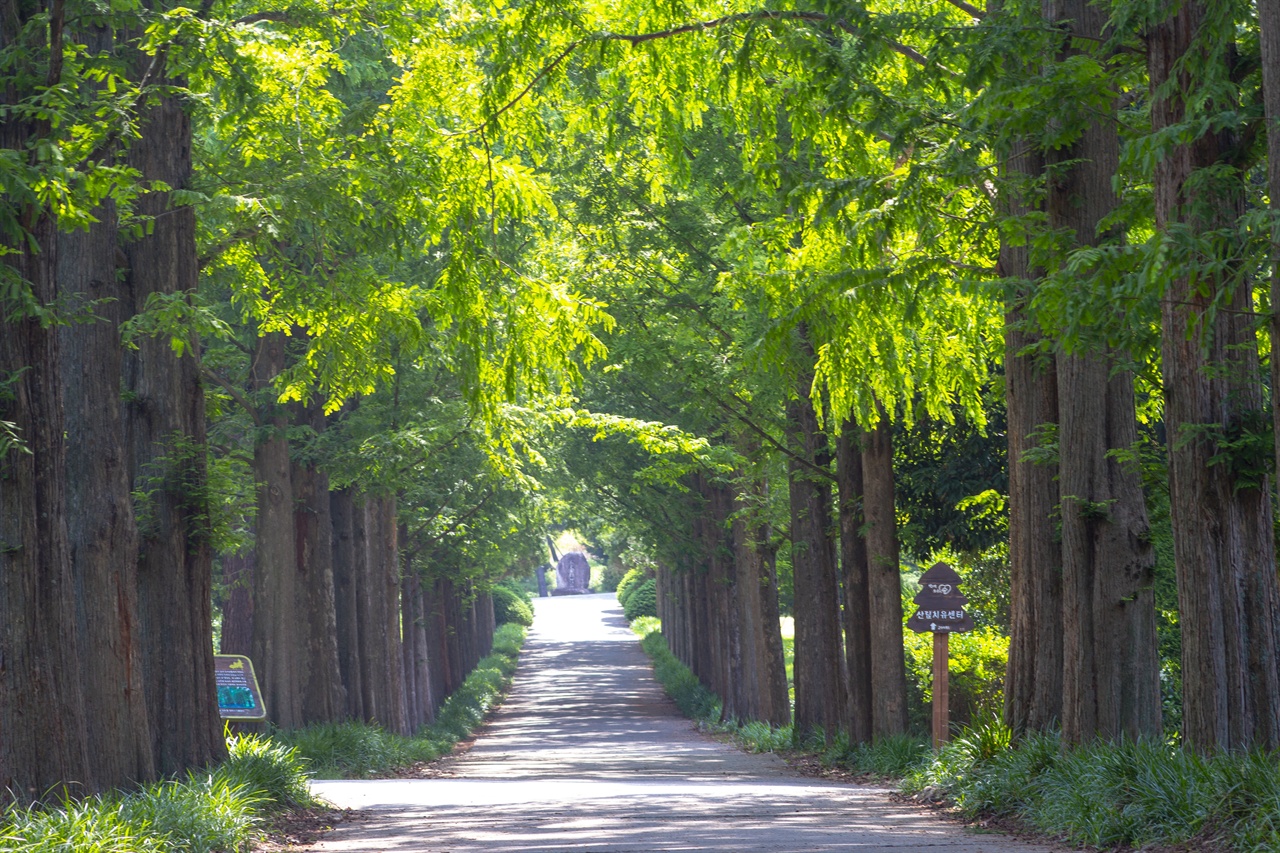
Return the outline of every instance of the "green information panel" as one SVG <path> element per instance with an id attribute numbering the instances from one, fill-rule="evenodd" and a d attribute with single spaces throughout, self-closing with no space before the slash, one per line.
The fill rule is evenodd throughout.
<path id="1" fill-rule="evenodd" d="M 220 715 L 223 719 L 252 720 L 265 720 L 267 716 L 260 689 L 250 659 L 241 655 L 215 655 L 215 670 L 218 704 Z"/>

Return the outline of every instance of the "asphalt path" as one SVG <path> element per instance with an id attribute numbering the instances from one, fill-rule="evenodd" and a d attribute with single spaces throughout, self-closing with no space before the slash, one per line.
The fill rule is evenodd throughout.
<path id="1" fill-rule="evenodd" d="M 612 594 L 540 599 L 511 693 L 468 751 L 443 763 L 441 778 L 313 782 L 314 793 L 340 807 L 362 810 L 366 819 L 344 823 L 310 850 L 320 853 L 480 853 L 692 851 L 938 851 L 962 853 L 1046 853 L 1058 849 L 991 834 L 978 834 L 913 805 L 893 802 L 889 789 L 801 777 L 774 755 L 752 755 L 698 732 L 665 696 Z"/>

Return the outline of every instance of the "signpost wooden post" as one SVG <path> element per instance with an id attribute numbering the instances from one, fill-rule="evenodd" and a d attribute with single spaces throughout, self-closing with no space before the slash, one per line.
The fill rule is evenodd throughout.
<path id="1" fill-rule="evenodd" d="M 918 608 L 908 621 L 908 627 L 919 633 L 933 632 L 933 744 L 936 749 L 949 740 L 949 637 L 951 633 L 973 630 L 973 620 L 964 609 L 967 599 L 959 590 L 961 578 L 949 565 L 939 562 L 929 569 L 919 578 L 922 589 L 913 599 Z"/>

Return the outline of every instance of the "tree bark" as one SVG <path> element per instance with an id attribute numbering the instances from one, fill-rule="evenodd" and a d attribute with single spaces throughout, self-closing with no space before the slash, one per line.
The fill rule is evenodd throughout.
<path id="1" fill-rule="evenodd" d="M 220 653 L 252 656 L 253 618 L 253 581 L 254 553 L 250 551 L 244 554 L 228 554 L 221 557 L 225 597 L 222 609 L 222 620 Z"/>
<path id="2" fill-rule="evenodd" d="M 199 369 L 199 342 L 191 332 L 181 357 L 174 352 L 168 339 L 143 339 L 125 364 L 125 383 L 129 400 L 126 413 L 135 487 L 151 485 L 147 525 L 141 531 L 139 566 L 139 625 L 145 685 L 157 771 L 164 775 L 222 760 L 227 753 L 218 711 L 214 677 L 211 610 L 212 556 L 210 543 L 204 398 Z M 144 311 L 152 297 L 195 294 L 199 279 L 193 208 L 174 203 L 172 192 L 152 192 L 139 198 L 135 212 L 150 219 L 150 233 L 124 247 L 133 312 Z M 176 193 L 188 189 L 191 172 L 191 121 L 176 98 L 164 97 L 144 111 L 139 138 L 131 145 L 127 161 L 148 182 L 161 182 Z M 137 61 L 154 70 L 155 57 L 137 57 Z M 157 83 L 170 82 L 152 72 Z"/>
<path id="3" fill-rule="evenodd" d="M 852 743 L 869 743 L 873 738 L 872 685 L 870 575 L 866 541 L 864 537 L 862 440 L 860 428 L 851 419 L 845 425 L 837 442 L 837 482 L 843 590 L 842 617 L 848 685 L 848 731 Z"/>
<path id="4" fill-rule="evenodd" d="M 735 600 L 734 622 L 739 626 L 738 643 L 739 673 L 734 676 L 744 719 L 759 720 L 779 727 L 790 723 L 790 707 L 778 614 L 776 575 L 772 564 L 768 526 L 752 510 L 764 501 L 765 484 L 758 480 L 748 480 L 747 488 L 738 492 L 731 532 L 735 570 L 734 592 Z M 740 479 L 748 478 L 746 472 L 740 472 Z"/>
<path id="5" fill-rule="evenodd" d="M 155 769 L 137 633 L 139 536 L 133 506 L 129 462 L 120 391 L 123 378 L 123 354 L 118 330 L 125 317 L 128 294 L 117 276 L 115 209 L 109 204 L 97 211 L 99 220 L 87 229 L 60 236 L 58 265 L 62 288 L 84 304 L 105 300 L 93 310 L 100 320 L 63 326 L 60 332 L 67 443 L 67 518 L 77 609 L 77 627 L 89 751 L 94 777 L 103 787 L 124 787 L 154 779 Z"/>
<path id="6" fill-rule="evenodd" d="M 903 733 L 907 724 L 905 663 L 901 572 L 896 522 L 892 427 L 883 411 L 875 430 L 864 432 L 862 457 L 863 479 L 863 509 L 865 518 L 870 617 L 872 736 L 877 739 Z"/>
<path id="7" fill-rule="evenodd" d="M 335 620 L 339 662 L 346 699 L 346 716 L 352 719 L 364 719 L 361 666 L 358 595 L 359 576 L 354 534 L 354 524 L 356 505 L 352 489 L 346 488 L 330 493 L 335 595 Z"/>
<path id="8" fill-rule="evenodd" d="M 300 710 L 303 724 L 341 720 L 345 713 L 346 699 L 338 657 L 335 591 L 333 570 L 332 525 L 328 475 L 312 460 L 292 461 L 290 474 L 294 499 L 293 526 L 295 537 L 296 577 L 301 651 Z M 292 406 L 296 423 L 310 426 L 317 436 L 325 430 L 325 417 L 319 399 L 310 406 Z"/>
<path id="9" fill-rule="evenodd" d="M 1099 738 L 1154 736 L 1160 732 L 1159 670 L 1153 589 L 1155 557 L 1139 474 L 1109 454 L 1134 446 L 1137 435 L 1132 379 L 1127 370 L 1114 366 L 1110 351 L 1089 352 L 1085 341 L 1074 350 L 1058 352 L 1060 513 L 1062 526 L 1063 697 L 1062 730 L 1065 743 L 1076 744 Z M 1046 211 L 1050 230 L 1075 237 L 1070 246 L 1098 246 L 1105 238 L 1097 229 L 1118 204 L 1111 184 L 1119 166 L 1119 137 L 1113 116 L 1080 116 L 1084 129 L 1074 144 L 1048 152 Z M 1107 12 L 1084 0 L 1047 0 L 1043 15 L 1067 37 L 1057 61 L 1067 61 L 1082 54 L 1071 39 L 1077 35 L 1093 44 L 1103 41 Z"/>
<path id="10" fill-rule="evenodd" d="M 64 477 L 66 458 L 58 332 L 7 300 L 0 307 L 0 381 L 6 384 L 0 403 L 0 481 L 0 801 L 32 800 L 73 779 L 92 790 L 96 783 L 90 769 L 76 625 L 75 587 L 68 539 Z M 30 207 L 19 211 L 26 234 L 6 240 L 8 274 L 22 278 L 32 301 L 43 308 L 55 304 L 59 297 L 57 278 L 57 223 L 47 211 Z M 0 147 L 7 152 L 24 152 L 32 138 L 48 130 L 7 111 L 0 117 Z M 0 48 L 10 50 L 30 15 L 42 11 L 10 0 L 0 0 Z M 0 103 L 10 105 L 28 92 L 16 92 L 11 86 L 0 92 Z M 16 446 L 5 441 L 9 424 Z"/>
<path id="11" fill-rule="evenodd" d="M 795 726 L 800 733 L 821 729 L 829 738 L 844 726 L 845 679 L 838 607 L 838 589 L 834 550 L 831 533 L 831 482 L 820 473 L 827 469 L 830 461 L 826 438 L 818 429 L 816 414 L 809 397 L 812 375 L 811 369 L 802 372 L 795 386 L 795 398 L 788 403 L 787 426 L 795 456 L 788 461 L 794 582 L 795 654 L 793 667 L 795 688 Z M 813 353 L 805 341 L 805 358 Z"/>
<path id="12" fill-rule="evenodd" d="M 1056 364 L 1052 355 L 1029 352 L 1040 345 L 1040 335 L 1029 330 L 1028 305 L 1038 271 L 1031 268 L 1028 246 L 1003 239 L 998 260 L 1000 276 L 1011 281 L 1007 303 L 1004 359 L 1009 453 L 1010 645 L 1005 684 L 1005 722 L 1016 731 L 1044 731 L 1060 723 L 1063 669 L 1061 587 L 1061 550 L 1053 519 L 1059 496 L 1056 467 L 1027 460 L 1027 453 L 1037 448 L 1036 429 L 1058 423 L 1058 397 Z M 1005 179 L 999 203 L 1002 217 L 1021 217 L 1034 211 L 1024 197 L 1025 185 L 1044 172 L 1040 155 L 1026 142 L 1006 156 Z"/>
<path id="13" fill-rule="evenodd" d="M 1217 272 L 1193 277 L 1179 270 L 1171 276 L 1162 306 L 1162 349 L 1166 423 L 1169 437 L 1171 510 L 1179 590 L 1179 619 L 1182 632 L 1183 736 L 1199 750 L 1280 746 L 1280 675 L 1277 671 L 1278 602 L 1269 484 L 1264 471 L 1246 459 L 1214 459 L 1224 448 L 1222 441 L 1265 419 L 1255 337 L 1250 322 L 1250 282 Z M 1244 205 L 1241 179 L 1202 181 L 1204 168 L 1231 166 L 1238 140 L 1225 128 L 1173 146 L 1156 165 L 1154 185 L 1157 229 L 1167 234 L 1193 237 L 1215 229 L 1234 230 Z M 1232 39 L 1235 33 L 1209 33 L 1206 3 L 1187 1 L 1147 30 L 1153 132 L 1180 124 L 1187 116 L 1187 94 L 1196 95 L 1184 63 L 1209 61 L 1201 38 Z M 1219 103 L 1198 109 L 1230 108 L 1235 105 Z"/>
<path id="14" fill-rule="evenodd" d="M 292 471 L 287 433 L 289 424 L 286 409 L 275 403 L 274 380 L 285 368 L 285 335 L 280 331 L 260 336 L 253 364 L 253 385 L 264 406 L 263 424 L 266 428 L 255 445 L 253 471 L 258 485 L 256 530 L 253 658 L 271 722 L 287 731 L 303 724 L 300 696 L 302 658 L 299 638 L 305 617 L 298 612 L 297 557 L 294 518 Z"/>

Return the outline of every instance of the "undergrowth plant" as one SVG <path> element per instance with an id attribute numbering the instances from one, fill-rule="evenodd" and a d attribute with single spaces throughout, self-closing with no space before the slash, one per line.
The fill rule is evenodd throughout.
<path id="1" fill-rule="evenodd" d="M 191 772 L 185 777 L 158 782 L 131 793 L 112 793 L 53 805 L 22 807 L 14 805 L 0 815 L 0 852 L 5 853 L 68 853 L 218 853 L 243 849 L 252 838 L 263 815 L 276 810 L 312 804 L 304 762 L 297 752 L 255 734 L 229 737 L 229 759 L 211 772 Z"/>
<path id="2" fill-rule="evenodd" d="M 411 737 L 389 732 L 377 725 L 360 722 L 322 724 L 287 732 L 275 732 L 272 736 L 277 742 L 294 748 L 310 762 L 311 771 L 316 778 L 364 778 L 384 774 L 396 768 L 433 760 L 448 754 L 456 743 L 474 731 L 509 688 L 526 635 L 525 627 L 515 623 L 499 625 L 495 633 L 491 653 L 482 660 L 454 693 L 447 698 L 437 713 L 435 721 Z"/>
<path id="3" fill-rule="evenodd" d="M 229 759 L 211 771 L 198 772 L 148 785 L 135 792 L 107 794 L 45 806 L 12 806 L 0 812 L 0 853 L 227 853 L 246 849 L 264 816 L 278 810 L 315 805 L 308 786 L 309 776 L 366 776 L 447 754 L 457 741 L 471 732 L 508 689 L 525 636 L 525 627 L 511 623 L 497 628 L 493 649 L 442 707 L 434 724 L 412 739 L 390 734 L 375 726 L 353 723 L 321 725 L 286 733 L 232 735 L 228 739 Z"/>

